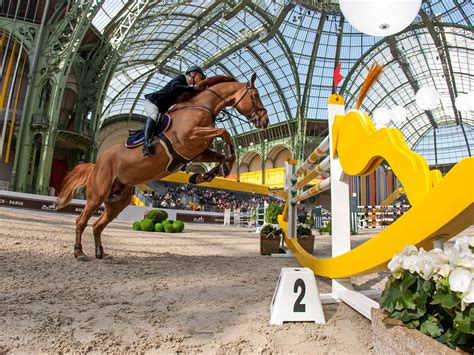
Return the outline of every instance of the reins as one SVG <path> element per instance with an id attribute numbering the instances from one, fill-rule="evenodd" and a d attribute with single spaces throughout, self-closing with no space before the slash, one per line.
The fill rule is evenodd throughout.
<path id="1" fill-rule="evenodd" d="M 247 121 L 236 115 L 232 114 L 226 110 L 221 110 L 229 116 L 237 118 L 239 121 L 250 124 L 251 121 L 257 124 L 261 121 L 261 118 L 256 104 L 256 100 L 254 95 L 251 91 L 251 87 L 249 82 L 246 83 L 246 90 L 244 93 L 235 104 L 230 107 L 235 109 L 247 94 L 250 94 L 252 102 L 252 110 L 250 116 L 246 116 Z M 198 109 L 203 110 L 210 113 L 212 117 L 213 123 L 215 123 L 217 119 L 217 116 L 211 108 L 204 106 L 185 105 L 187 106 L 183 106 L 172 108 L 169 112 L 173 112 L 184 109 Z M 222 100 L 228 105 L 225 106 L 230 106 L 229 101 L 216 91 L 210 88 L 207 88 L 202 91 L 208 91 L 210 92 Z M 258 117 L 256 119 L 252 118 L 253 113 Z M 231 118 L 223 119 L 218 122 L 222 122 Z"/>

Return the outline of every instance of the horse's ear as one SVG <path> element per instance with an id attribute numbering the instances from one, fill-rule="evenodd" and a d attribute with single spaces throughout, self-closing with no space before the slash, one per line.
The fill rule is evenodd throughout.
<path id="1" fill-rule="evenodd" d="M 251 78 L 250 85 L 251 83 L 251 87 L 254 87 L 254 83 L 257 77 L 257 74 L 254 72 Z"/>

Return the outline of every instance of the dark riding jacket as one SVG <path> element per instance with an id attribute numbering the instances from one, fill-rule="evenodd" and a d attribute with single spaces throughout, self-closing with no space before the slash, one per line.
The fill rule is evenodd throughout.
<path id="1" fill-rule="evenodd" d="M 182 94 L 187 93 L 195 94 L 197 92 L 193 86 L 189 86 L 186 79 L 185 75 L 179 75 L 166 84 L 163 88 L 155 92 L 145 95 L 145 98 L 154 104 L 158 107 L 160 113 L 166 113 L 170 107 L 176 103 L 178 99 Z"/>

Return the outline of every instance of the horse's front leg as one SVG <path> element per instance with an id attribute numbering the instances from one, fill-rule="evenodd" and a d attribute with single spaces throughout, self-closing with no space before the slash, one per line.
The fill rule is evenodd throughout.
<path id="1" fill-rule="evenodd" d="M 207 162 L 205 163 L 215 162 L 220 163 L 208 172 L 204 174 L 196 173 L 192 175 L 189 179 L 189 183 L 197 184 L 211 181 L 217 176 L 221 176 L 225 177 L 229 174 L 232 168 L 233 161 L 229 162 L 225 155 L 216 152 L 210 149 L 206 149 L 205 151 L 193 159 L 193 162 Z"/>
<path id="2" fill-rule="evenodd" d="M 202 127 L 197 127 L 192 130 L 190 137 L 192 139 L 203 139 L 209 143 L 215 138 L 220 137 L 225 141 L 224 149 L 225 159 L 226 165 L 230 166 L 229 173 L 232 166 L 236 159 L 235 153 L 232 142 L 230 134 L 226 130 L 222 128 Z M 225 176 L 229 175 L 227 173 Z"/>

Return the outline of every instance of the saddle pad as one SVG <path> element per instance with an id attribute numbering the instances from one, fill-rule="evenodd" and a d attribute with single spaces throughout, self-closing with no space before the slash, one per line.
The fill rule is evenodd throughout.
<path id="1" fill-rule="evenodd" d="M 129 130 L 129 135 L 124 145 L 128 148 L 134 148 L 139 146 L 143 144 L 144 142 L 144 129 L 141 129 L 137 130 Z M 160 127 L 155 127 L 155 134 L 156 136 L 156 132 L 166 132 L 168 129 L 171 123 L 171 118 L 168 114 L 164 114 L 161 123 Z"/>

